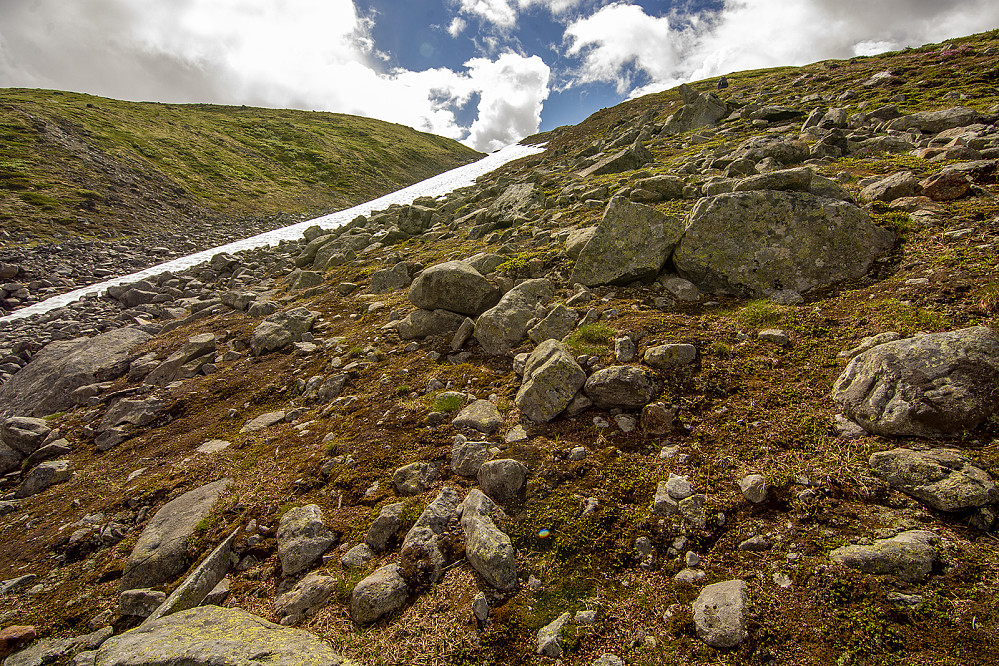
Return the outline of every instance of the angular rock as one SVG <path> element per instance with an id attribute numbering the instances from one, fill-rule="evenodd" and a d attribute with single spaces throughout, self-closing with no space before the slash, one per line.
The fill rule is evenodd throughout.
<path id="1" fill-rule="evenodd" d="M 658 383 L 650 372 L 636 366 L 623 365 L 610 367 L 595 372 L 586 380 L 583 390 L 599 409 L 639 409 L 652 402 L 659 388 Z"/>
<path id="2" fill-rule="evenodd" d="M 674 253 L 673 260 L 680 274 L 705 290 L 747 296 L 761 296 L 784 289 L 793 289 L 800 293 L 866 274 L 877 255 L 892 246 L 894 233 L 874 225 L 868 215 L 854 205 L 805 193 L 777 191 L 757 191 L 724 194 L 700 200 L 689 215 L 687 230 Z"/>
<path id="3" fill-rule="evenodd" d="M 892 487 L 939 511 L 954 512 L 969 510 L 999 501 L 999 490 L 988 473 L 955 449 L 937 448 L 926 451 L 916 451 L 900 448 L 873 454 L 870 459 L 870 465 L 874 474 Z"/>
<path id="4" fill-rule="evenodd" d="M 298 307 L 287 311 L 277 312 L 269 316 L 255 328 L 251 338 L 250 347 L 254 356 L 258 356 L 264 353 L 281 349 L 290 344 L 301 340 L 302 334 L 310 330 L 318 314 L 303 307 Z"/>
<path id="5" fill-rule="evenodd" d="M 120 587 L 122 591 L 131 589 L 156 586 L 171 581 L 187 567 L 187 543 L 201 521 L 207 517 L 215 506 L 224 490 L 232 484 L 232 479 L 224 478 L 187 492 L 166 504 L 154 514 L 144 529 L 130 555 L 121 578 Z"/>
<path id="6" fill-rule="evenodd" d="M 451 457 L 451 467 L 453 472 L 460 476 L 475 477 L 480 467 L 490 457 L 489 442 L 456 441 L 452 448 Z"/>
<path id="7" fill-rule="evenodd" d="M 159 385 L 168 383 L 176 377 L 181 368 L 195 359 L 205 357 L 216 352 L 216 337 L 210 333 L 190 337 L 179 350 L 171 355 L 148 374 L 143 380 L 144 384 Z"/>
<path id="8" fill-rule="evenodd" d="M 310 573 L 297 583 L 289 590 L 276 596 L 274 600 L 274 608 L 276 616 L 289 618 L 293 623 L 313 614 L 328 603 L 337 590 L 339 582 L 336 578 L 316 573 Z"/>
<path id="9" fill-rule="evenodd" d="M 30 456 L 40 447 L 51 430 L 47 423 L 44 419 L 14 416 L 4 420 L 0 429 L 0 441 L 25 456 Z"/>
<path id="10" fill-rule="evenodd" d="M 898 171 L 867 186 L 861 191 L 861 195 L 865 201 L 878 201 L 891 202 L 898 198 L 914 196 L 920 180 L 911 171 Z"/>
<path id="11" fill-rule="evenodd" d="M 395 328 L 401 338 L 405 340 L 418 339 L 423 339 L 430 336 L 446 335 L 456 331 L 461 327 L 466 319 L 464 315 L 442 309 L 432 310 L 425 310 L 421 309 L 413 312 L 403 319 L 395 323 Z"/>
<path id="12" fill-rule="evenodd" d="M 282 411 L 266 412 L 258 416 L 245 423 L 243 427 L 239 430 L 240 433 L 253 432 L 272 426 L 284 421 L 286 413 Z"/>
<path id="13" fill-rule="evenodd" d="M 652 160 L 653 156 L 640 142 L 636 142 L 630 146 L 606 157 L 580 172 L 580 176 L 585 179 L 594 176 L 616 173 L 638 169 Z"/>
<path id="14" fill-rule="evenodd" d="M 453 488 L 447 487 L 442 489 L 434 501 L 429 504 L 406 535 L 400 550 L 400 557 L 406 567 L 406 577 L 417 585 L 437 583 L 441 578 L 451 551 L 451 542 L 449 538 L 443 544 L 440 537 L 454 528 L 458 518 L 459 497 Z"/>
<path id="15" fill-rule="evenodd" d="M 745 476 L 739 480 L 738 485 L 745 499 L 754 504 L 759 504 L 767 499 L 768 489 L 765 478 L 761 475 L 757 474 L 751 474 Z"/>
<path id="16" fill-rule="evenodd" d="M 293 575 L 305 570 L 325 553 L 335 541 L 335 535 L 325 526 L 321 509 L 315 504 L 290 509 L 281 517 L 277 532 L 277 540 L 278 554 L 282 564 L 282 573 L 286 576 Z"/>
<path id="17" fill-rule="evenodd" d="M 554 307 L 546 317 L 528 331 L 528 336 L 536 345 L 550 339 L 561 340 L 571 333 L 575 327 L 579 317 L 576 311 L 568 308 L 560 303 Z"/>
<path id="18" fill-rule="evenodd" d="M 472 267 L 463 261 L 450 261 L 426 268 L 412 283 L 409 290 L 409 301 L 417 307 L 426 310 L 435 310 L 440 309 L 471 316 L 477 316 L 497 304 L 500 298 L 500 292 Z"/>
<path id="19" fill-rule="evenodd" d="M 501 224 L 507 226 L 527 217 L 528 213 L 534 208 L 543 207 L 545 200 L 545 193 L 537 184 L 529 182 L 515 183 L 507 187 L 495 200 L 489 207 L 488 211 L 490 216 L 495 219 Z"/>
<path id="20" fill-rule="evenodd" d="M 166 596 L 164 592 L 147 588 L 138 588 L 123 591 L 120 595 L 118 611 L 120 615 L 147 618 L 165 601 Z"/>
<path id="21" fill-rule="evenodd" d="M 345 568 L 362 568 L 375 557 L 375 554 L 369 546 L 365 543 L 361 543 L 348 550 L 341 558 L 340 563 Z"/>
<path id="22" fill-rule="evenodd" d="M 382 507 L 379 514 L 369 527 L 365 536 L 365 543 L 377 552 L 383 552 L 387 547 L 389 542 L 402 526 L 402 513 L 405 503 L 399 502 Z"/>
<path id="23" fill-rule="evenodd" d="M 411 282 L 406 262 L 399 262 L 390 268 L 382 269 L 371 274 L 371 293 L 376 294 L 388 293 L 409 286 Z"/>
<path id="24" fill-rule="evenodd" d="M 68 481 L 72 475 L 72 470 L 70 462 L 66 460 L 44 461 L 28 472 L 21 484 L 15 492 L 14 497 L 18 499 L 32 496 L 54 485 Z"/>
<path id="25" fill-rule="evenodd" d="M 528 470 L 527 466 L 518 461 L 510 459 L 500 459 L 484 462 L 477 472 L 477 479 L 482 491 L 492 499 L 501 504 L 513 499 L 520 493 L 526 482 Z"/>
<path id="26" fill-rule="evenodd" d="M 517 585 L 517 576 L 514 550 L 510 538 L 497 527 L 490 516 L 497 512 L 497 506 L 479 490 L 473 488 L 459 507 L 460 522 L 465 535 L 465 551 L 466 557 L 475 570 L 493 587 L 502 590 L 509 590 Z"/>
<path id="27" fill-rule="evenodd" d="M 503 418 L 495 404 L 488 400 L 479 400 L 473 402 L 462 409 L 452 421 L 452 425 L 458 428 L 470 428 L 488 435 L 495 433 L 502 423 Z"/>
<path id="28" fill-rule="evenodd" d="M 571 613 L 565 612 L 553 621 L 538 631 L 537 638 L 537 653 L 552 658 L 559 658 L 563 653 L 562 632 L 571 619 Z"/>
<path id="29" fill-rule="evenodd" d="M 682 218 L 663 214 L 651 207 L 631 202 L 621 197 L 614 197 L 608 205 L 594 235 L 582 250 L 571 274 L 570 281 L 588 286 L 608 284 L 626 284 L 636 280 L 656 277 L 682 235 L 684 226 Z"/>
<path id="30" fill-rule="evenodd" d="M 675 135 L 706 127 L 712 127 L 729 113 L 727 104 L 721 100 L 711 91 L 693 95 L 689 96 L 682 107 L 667 119 L 662 133 L 666 135 Z"/>
<path id="31" fill-rule="evenodd" d="M 474 336 L 487 353 L 495 355 L 505 354 L 525 339 L 530 320 L 534 317 L 536 306 L 551 299 L 554 294 L 554 285 L 546 279 L 533 279 L 516 286 L 504 295 L 495 306 L 483 313 L 476 321 Z"/>
<path id="32" fill-rule="evenodd" d="M 30 362 L 0 387 L 0 415 L 43 416 L 66 410 L 73 406 L 71 392 L 78 387 L 118 378 L 127 372 L 133 349 L 149 340 L 152 336 L 135 328 L 126 327 L 107 332 L 92 338 L 51 342 L 33 356 Z"/>
<path id="33" fill-rule="evenodd" d="M 139 427 L 145 427 L 154 421 L 161 410 L 167 406 L 166 401 L 154 398 L 146 399 L 135 399 L 123 398 L 117 402 L 106 412 L 99 425 L 99 430 L 107 430 L 125 424 L 129 424 Z"/>
<path id="34" fill-rule="evenodd" d="M 678 427 L 676 416 L 679 408 L 675 406 L 668 406 L 664 403 L 658 402 L 649 404 L 642 408 L 640 422 L 642 430 L 646 435 L 657 436 L 665 436 L 673 433 Z"/>
<path id="35" fill-rule="evenodd" d="M 695 628 L 698 638 L 711 647 L 722 649 L 735 647 L 740 644 L 747 638 L 746 623 L 746 613 L 748 601 L 748 591 L 746 583 L 741 580 L 731 580 L 710 585 L 704 587 L 693 604 L 693 609 Z"/>
<path id="36" fill-rule="evenodd" d="M 909 530 L 889 539 L 878 540 L 871 546 L 856 545 L 840 547 L 830 552 L 830 558 L 836 562 L 867 573 L 883 575 L 893 575 L 907 582 L 913 583 L 921 581 L 932 571 L 937 555 L 934 544 L 938 539 L 937 535 L 929 531 L 917 530 Z"/>
<path id="37" fill-rule="evenodd" d="M 233 555 L 232 546 L 239 533 L 238 527 L 212 551 L 195 569 L 148 617 L 146 622 L 150 622 L 165 616 L 201 605 L 206 599 L 225 578 Z"/>
<path id="38" fill-rule="evenodd" d="M 360 625 L 368 625 L 402 608 L 408 598 L 410 591 L 408 586 L 401 574 L 399 565 L 391 564 L 377 570 L 356 585 L 351 596 L 350 614 L 353 621 Z"/>
<path id="39" fill-rule="evenodd" d="M 269 666 L 347 666 L 351 663 L 333 651 L 328 642 L 306 632 L 282 627 L 240 609 L 205 606 L 176 613 L 110 639 L 101 645 L 96 655 L 95 666 L 242 666 L 259 663 L 263 657 Z"/>
<path id="40" fill-rule="evenodd" d="M 547 340 L 538 345 L 528 358 L 524 370 L 522 384 L 515 397 L 515 403 L 525 416 L 535 422 L 548 422 L 564 411 L 586 380 L 585 374 L 565 345 L 555 340 Z"/>
<path id="41" fill-rule="evenodd" d="M 951 107 L 951 108 L 935 111 L 923 111 L 899 117 L 889 122 L 888 129 L 902 131 L 915 128 L 925 132 L 934 134 L 950 129 L 970 125 L 976 122 L 978 118 L 978 111 L 965 107 Z"/>
<path id="42" fill-rule="evenodd" d="M 833 399 L 841 406 L 848 417 L 872 433 L 881 435 L 931 437 L 952 436 L 975 428 L 999 407 L 999 395 L 994 388 L 999 380 L 999 337 L 988 328 L 979 326 L 950 332 L 931 334 L 879 345 L 855 357 L 837 380 L 833 388 Z"/>
<path id="43" fill-rule="evenodd" d="M 787 190 L 808 192 L 814 175 L 811 169 L 807 167 L 798 167 L 800 168 L 786 169 L 748 177 L 739 181 L 734 188 L 735 192 L 763 190 Z"/>
<path id="44" fill-rule="evenodd" d="M 405 496 L 418 494 L 423 492 L 438 478 L 438 467 L 432 464 L 424 462 L 414 462 L 399 468 L 393 473 L 393 482 L 398 493 Z"/>
<path id="45" fill-rule="evenodd" d="M 643 362 L 653 368 L 663 370 L 693 365 L 697 360 L 697 350 L 694 345 L 686 344 L 666 344 L 648 348 L 643 357 Z"/>

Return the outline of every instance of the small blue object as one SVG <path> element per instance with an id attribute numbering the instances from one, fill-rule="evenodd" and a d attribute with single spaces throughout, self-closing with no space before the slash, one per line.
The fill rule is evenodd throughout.
<path id="1" fill-rule="evenodd" d="M 550 530 L 546 529 L 540 529 L 538 532 L 538 537 L 543 539 L 547 538 L 550 534 Z"/>

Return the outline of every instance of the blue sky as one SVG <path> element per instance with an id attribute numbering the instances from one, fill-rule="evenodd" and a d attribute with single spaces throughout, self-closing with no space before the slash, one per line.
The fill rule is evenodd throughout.
<path id="1" fill-rule="evenodd" d="M 742 69 L 802 64 L 828 58 L 849 58 L 999 28 L 999 3 L 994 0 L 639 0 L 169 0 L 0 0 L 0 86 L 56 88 L 132 100 L 242 104 L 335 111 L 382 118 L 460 140 L 488 152 L 538 131 L 578 122 L 596 110 L 635 96 Z"/>

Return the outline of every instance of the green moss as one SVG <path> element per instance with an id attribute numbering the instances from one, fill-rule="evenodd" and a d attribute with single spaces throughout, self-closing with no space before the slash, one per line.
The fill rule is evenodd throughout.
<path id="1" fill-rule="evenodd" d="M 586 324 L 578 327 L 566 340 L 566 344 L 573 353 L 578 354 L 598 355 L 607 351 L 607 346 L 612 340 L 616 333 L 614 329 L 600 322 L 592 324 Z"/>
<path id="2" fill-rule="evenodd" d="M 910 334 L 922 331 L 937 331 L 949 327 L 951 323 L 949 318 L 944 314 L 925 308 L 893 299 L 885 299 L 869 303 L 868 308 L 872 319 L 880 325 L 883 330 L 894 330 L 902 334 Z"/>

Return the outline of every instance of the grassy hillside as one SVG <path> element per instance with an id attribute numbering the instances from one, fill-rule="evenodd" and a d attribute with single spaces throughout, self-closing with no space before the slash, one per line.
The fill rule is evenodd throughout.
<path id="1" fill-rule="evenodd" d="M 241 107 L 124 102 L 82 94 L 44 90 L 4 89 L 0 91 L 0 224 L 4 229 L 42 235 L 68 230 L 85 233 L 101 227 L 140 230 L 146 225 L 188 224 L 190 218 L 218 215 L 228 217 L 321 212 L 358 203 L 476 159 L 479 154 L 458 142 L 382 121 L 340 114 Z"/>

